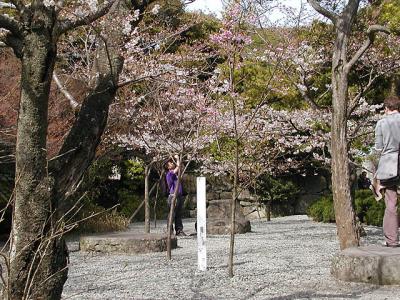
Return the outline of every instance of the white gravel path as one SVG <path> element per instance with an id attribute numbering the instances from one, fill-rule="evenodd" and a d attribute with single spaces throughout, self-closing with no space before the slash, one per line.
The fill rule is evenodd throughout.
<path id="1" fill-rule="evenodd" d="M 171 262 L 166 260 L 165 253 L 155 253 L 132 256 L 126 255 L 113 255 L 83 254 L 76 251 L 71 253 L 70 260 L 69 278 L 64 288 L 63 299 L 263 299 L 280 300 L 303 299 L 369 299 L 373 300 L 400 299 L 400 286 L 377 286 L 336 281 L 330 274 L 330 261 L 333 255 L 338 252 L 335 225 L 311 222 L 306 216 L 292 216 L 273 219 L 270 223 L 265 220 L 252 220 L 252 232 L 236 236 L 235 277 L 231 280 L 227 274 L 227 255 L 229 247 L 229 236 L 207 236 L 208 268 L 207 272 L 197 272 L 197 246 L 195 237 L 178 238 L 178 249 L 173 250 Z M 381 228 L 366 227 L 368 235 L 362 244 L 377 243 L 381 241 Z M 185 231 L 194 230 L 193 220 L 184 220 Z M 130 230 L 142 232 L 143 224 L 133 224 Z M 153 232 L 161 232 L 166 226 L 161 224 Z M 70 249 L 76 248 L 76 243 L 70 243 Z"/>

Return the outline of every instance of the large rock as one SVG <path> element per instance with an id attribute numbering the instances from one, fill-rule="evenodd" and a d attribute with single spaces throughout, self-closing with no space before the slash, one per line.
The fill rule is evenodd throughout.
<path id="1" fill-rule="evenodd" d="M 134 234 L 127 232 L 122 232 L 120 233 L 104 234 L 88 236 L 84 236 L 80 238 L 80 250 L 89 252 L 112 253 L 135 254 L 141 253 L 158 252 L 166 251 L 167 247 L 167 236 L 159 234 Z M 171 236 L 171 249 L 175 249 L 177 246 L 177 240 L 175 236 Z"/>
<path id="2" fill-rule="evenodd" d="M 400 248 L 391 248 L 380 246 L 364 246 L 366 247 L 350 248 L 344 250 L 334 257 L 331 268 L 332 275 L 341 280 L 355 282 L 361 282 L 382 285 L 400 285 Z"/>
<path id="3" fill-rule="evenodd" d="M 229 234 L 231 230 L 231 220 L 230 222 L 231 211 L 230 204 L 231 200 L 216 200 L 210 202 L 207 211 L 207 234 Z M 237 207 L 235 217 L 235 233 L 245 233 L 251 231 L 250 221 L 246 220 L 244 216 L 239 203 L 237 203 Z"/>
<path id="4" fill-rule="evenodd" d="M 267 217 L 267 212 L 266 208 L 264 204 L 259 204 L 259 205 L 256 203 L 249 205 L 243 205 L 243 204 L 242 200 L 240 203 L 242 207 L 242 210 L 244 215 L 247 220 L 252 220 L 256 219 L 265 218 Z"/>

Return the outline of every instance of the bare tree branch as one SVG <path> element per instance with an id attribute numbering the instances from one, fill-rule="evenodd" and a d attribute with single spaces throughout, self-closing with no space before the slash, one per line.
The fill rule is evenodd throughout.
<path id="1" fill-rule="evenodd" d="M 68 99 L 71 106 L 74 111 L 76 110 L 79 105 L 79 104 L 74 98 L 68 91 L 64 86 L 60 80 L 55 70 L 53 73 L 53 79 L 57 86 L 60 90 L 63 95 Z"/>
<path id="2" fill-rule="evenodd" d="M 113 5 L 120 0 L 112 0 L 108 1 L 105 1 L 103 4 L 97 11 L 90 14 L 74 21 L 67 20 L 59 21 L 58 24 L 56 31 L 58 34 L 62 34 L 67 32 L 67 31 L 71 30 L 80 26 L 87 25 L 93 22 L 107 14 L 110 10 Z"/>
<path id="3" fill-rule="evenodd" d="M 360 4 L 360 0 L 349 0 L 346 6 L 341 15 L 341 20 L 342 20 L 346 21 L 344 23 L 348 22 L 352 23 L 357 14 L 358 9 Z M 349 29 L 350 29 L 350 27 L 346 27 Z"/>
<path id="4" fill-rule="evenodd" d="M 335 25 L 339 17 L 337 14 L 321 6 L 319 2 L 315 0 L 307 0 L 310 5 L 319 13 L 326 17 L 332 21 Z"/>
<path id="5" fill-rule="evenodd" d="M 11 47 L 17 57 L 21 57 L 22 53 L 21 55 L 23 45 L 22 40 L 18 37 L 9 32 L 2 36 L 0 36 L 0 47 Z"/>
<path id="6" fill-rule="evenodd" d="M 18 11 L 22 11 L 23 10 L 25 6 L 23 2 L 24 1 L 18 0 L 11 0 L 10 2 L 15 6 Z"/>
<path id="7" fill-rule="evenodd" d="M 84 100 L 81 106 L 77 119 L 66 138 L 59 152 L 61 156 L 51 162 L 49 169 L 58 179 L 58 185 L 59 197 L 62 198 L 74 191 L 83 174 L 95 156 L 95 152 L 98 145 L 107 122 L 109 107 L 115 96 L 117 88 L 115 84 L 122 69 L 123 59 L 116 55 L 113 59 L 113 65 L 111 68 L 106 61 L 100 64 L 99 75 L 96 86 L 93 90 Z M 107 59 L 102 56 L 103 61 Z M 110 72 L 113 68 L 114 73 Z M 63 155 L 69 153 L 71 155 Z M 117 78 L 110 78 L 113 76 Z"/>
<path id="8" fill-rule="evenodd" d="M 9 31 L 16 36 L 21 36 L 21 27 L 19 22 L 9 17 L 4 14 L 0 14 L 0 28 L 3 28 Z"/>
<path id="9" fill-rule="evenodd" d="M 379 78 L 383 75 L 382 74 L 378 74 L 374 76 L 373 77 L 371 72 L 368 84 L 352 99 L 350 106 L 348 114 L 348 116 L 349 118 L 358 106 L 360 100 L 365 93 L 370 90 L 373 85 L 377 80 Z"/>
<path id="10" fill-rule="evenodd" d="M 346 65 L 345 67 L 347 72 L 350 71 L 350 70 L 353 66 L 369 48 L 373 43 L 376 35 L 377 33 L 382 32 L 387 34 L 391 34 L 390 33 L 389 29 L 383 26 L 379 25 L 371 25 L 368 29 L 367 31 L 368 39 L 364 41 L 363 45 L 361 47 L 354 55 L 351 59 Z"/>
<path id="11" fill-rule="evenodd" d="M 11 3 L 5 2 L 0 1 L 0 9 L 5 8 L 17 9 L 16 8 L 16 6 L 15 5 Z"/>
<path id="12" fill-rule="evenodd" d="M 117 85 L 118 88 L 121 88 L 127 85 L 138 83 L 148 79 L 153 79 L 158 78 L 158 77 L 168 73 L 169 72 L 163 72 L 161 73 L 152 75 L 144 76 L 132 79 L 129 79 L 122 82 L 119 82 Z"/>

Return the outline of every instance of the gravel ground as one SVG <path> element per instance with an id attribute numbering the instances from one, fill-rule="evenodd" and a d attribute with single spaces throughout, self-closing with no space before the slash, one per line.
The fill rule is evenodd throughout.
<path id="1" fill-rule="evenodd" d="M 112 255 L 84 254 L 77 251 L 71 253 L 70 258 L 71 262 L 68 280 L 64 288 L 63 299 L 267 299 L 280 300 L 303 299 L 369 299 L 373 300 L 388 299 L 400 299 L 400 286 L 378 286 L 363 284 L 338 282 L 330 274 L 330 260 L 339 249 L 334 225 L 311 222 L 306 216 L 292 216 L 274 219 L 270 222 L 263 220 L 252 221 L 252 232 L 236 236 L 234 278 L 228 278 L 227 259 L 229 244 L 229 236 L 207 236 L 208 271 L 204 272 L 197 271 L 197 246 L 195 237 L 183 237 L 178 239 L 178 249 L 172 250 L 172 261 L 167 261 L 164 253 L 155 253 L 132 256 L 126 255 Z M 362 241 L 364 245 L 380 243 L 382 234 L 380 227 L 366 227 L 368 236 Z M 184 220 L 185 230 L 194 229 L 194 220 Z M 132 224 L 130 231 L 142 232 L 143 224 Z M 161 232 L 166 224 L 160 224 L 153 232 Z M 71 250 L 77 249 L 77 242 L 69 242 Z"/>

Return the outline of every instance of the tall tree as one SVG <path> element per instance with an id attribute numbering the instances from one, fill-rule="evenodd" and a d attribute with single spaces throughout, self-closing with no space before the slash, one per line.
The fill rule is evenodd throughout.
<path id="1" fill-rule="evenodd" d="M 359 49 L 349 58 L 348 40 L 351 34 L 353 25 L 360 5 L 360 0 L 349 0 L 339 14 L 325 7 L 318 0 L 308 0 L 309 4 L 318 12 L 330 20 L 334 24 L 336 39 L 333 47 L 332 64 L 332 103 L 333 107 L 331 133 L 332 171 L 332 183 L 336 221 L 340 245 L 341 250 L 342 249 L 359 245 L 359 236 L 356 225 L 356 221 L 354 209 L 352 205 L 350 178 L 351 173 L 349 163 L 349 156 L 348 152 L 349 148 L 347 136 L 348 134 L 347 121 L 350 112 L 349 105 L 349 74 L 355 64 L 370 47 L 374 41 L 376 33 L 381 32 L 388 33 L 387 29 L 378 25 L 374 25 L 370 26 L 367 32 L 367 39 Z"/>
<path id="2" fill-rule="evenodd" d="M 108 110 L 117 90 L 119 77 L 124 60 L 115 52 L 110 50 L 104 40 L 97 48 L 96 76 L 93 87 L 85 98 L 75 121 L 62 146 L 58 156 L 51 160 L 47 160 L 46 143 L 48 127 L 48 111 L 49 93 L 55 65 L 58 45 L 62 35 L 82 26 L 92 24 L 104 16 L 121 2 L 117 0 L 103 1 L 99 4 L 95 1 L 76 1 L 72 2 L 35 0 L 31 1 L 14 0 L 7 2 L 8 15 L 3 9 L 0 15 L 0 27 L 6 31 L 0 37 L 0 43 L 12 48 L 15 54 L 21 60 L 21 94 L 18 121 L 16 151 L 16 180 L 8 283 L 4 293 L 5 299 L 61 299 L 62 288 L 67 278 L 67 258 L 68 252 L 63 237 L 63 213 L 59 208 L 64 199 L 73 193 L 83 174 L 94 158 L 96 149 L 107 122 Z M 143 10 L 153 1 L 132 1 L 136 8 Z"/>

